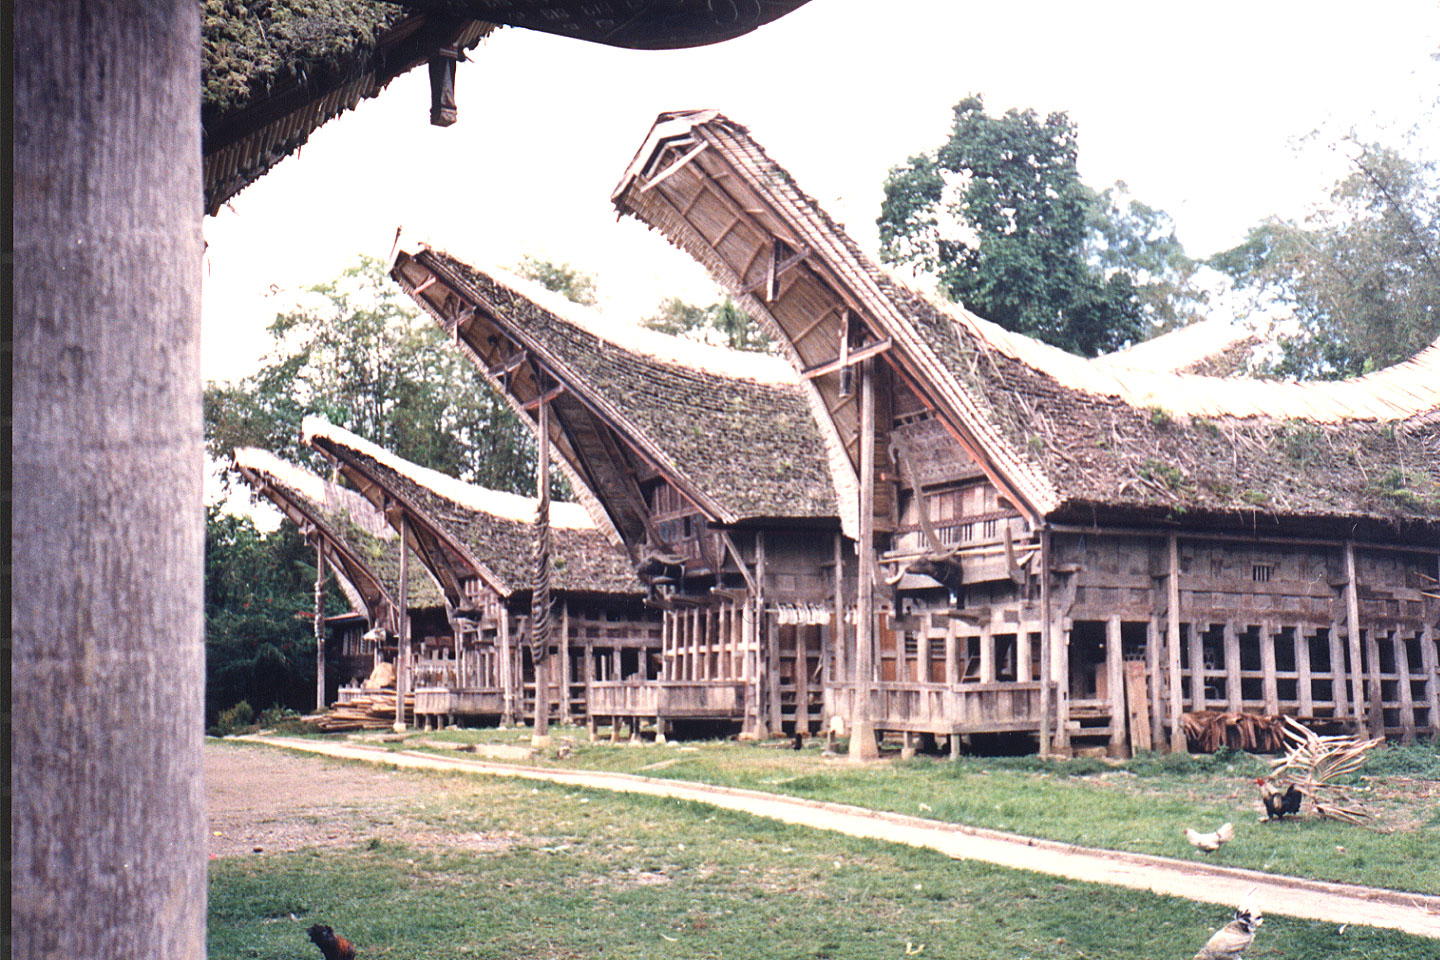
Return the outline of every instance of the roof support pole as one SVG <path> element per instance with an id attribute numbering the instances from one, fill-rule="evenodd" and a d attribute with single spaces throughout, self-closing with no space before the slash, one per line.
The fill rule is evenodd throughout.
<path id="1" fill-rule="evenodd" d="M 399 529 L 400 553 L 397 591 L 398 599 L 398 645 L 396 675 L 396 703 L 393 730 L 398 733 L 406 731 L 405 714 L 405 702 L 410 685 L 411 654 L 410 647 L 410 622 L 408 598 L 408 558 L 410 550 L 408 544 L 408 515 L 401 510 Z"/>
<path id="2" fill-rule="evenodd" d="M 1182 721 L 1182 712 L 1180 654 L 1180 604 L 1178 546 L 1178 537 L 1172 533 L 1167 536 L 1167 588 L 1166 631 L 1167 667 L 1169 695 L 1170 752 L 1186 752 L 1188 748 Z"/>
<path id="3" fill-rule="evenodd" d="M 1367 716 L 1358 603 L 1358 585 L 1354 541 L 1347 541 L 1345 545 L 1346 583 L 1346 616 L 1350 664 L 1348 673 L 1351 692 L 1352 715 L 1355 719 L 1357 726 L 1365 728 L 1371 737 L 1379 736 L 1380 723 L 1378 696 L 1378 682 L 1374 683 L 1375 689 L 1371 698 L 1371 707 Z M 1372 672 L 1378 677 L 1378 665 L 1372 662 Z"/>
<path id="4" fill-rule="evenodd" d="M 326 708 L 325 688 L 326 658 L 324 624 L 324 597 L 325 565 L 324 543 L 317 534 L 316 543 L 316 576 L 314 588 L 314 634 L 316 642 L 316 712 L 323 712 Z"/>
<path id="5" fill-rule="evenodd" d="M 873 358 L 860 363 L 860 485 L 858 529 L 857 614 L 854 696 L 848 754 L 852 760 L 861 761 L 879 758 L 875 730 L 869 707 L 873 670 L 874 617 L 873 602 L 875 559 L 874 537 L 875 411 Z"/>
<path id="6" fill-rule="evenodd" d="M 548 732 L 550 659 L 549 653 L 550 585 L 550 534 L 549 530 L 550 496 L 549 462 L 550 458 L 548 398 L 545 392 L 545 378 L 541 375 L 537 377 L 540 396 L 538 403 L 537 512 L 535 527 L 535 571 L 532 592 L 531 627 L 531 649 L 535 675 L 535 705 L 532 746 L 548 746 L 550 741 Z"/>

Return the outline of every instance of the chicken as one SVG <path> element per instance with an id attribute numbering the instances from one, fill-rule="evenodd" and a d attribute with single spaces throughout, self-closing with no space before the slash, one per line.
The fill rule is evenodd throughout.
<path id="1" fill-rule="evenodd" d="M 355 950 L 353 944 L 345 938 L 335 934 L 332 928 L 326 925 L 314 924 L 308 930 L 309 937 L 321 951 L 326 960 L 355 960 Z"/>
<path id="2" fill-rule="evenodd" d="M 1232 920 L 1214 934 L 1210 938 L 1195 956 L 1193 960 L 1240 960 L 1244 951 L 1252 945 L 1256 931 L 1263 922 L 1263 918 L 1259 910 L 1248 906 L 1242 906 L 1236 910 Z"/>
<path id="3" fill-rule="evenodd" d="M 1267 820 L 1281 819 L 1287 815 L 1295 815 L 1299 813 L 1303 796 L 1292 782 L 1283 793 L 1273 784 L 1263 778 L 1256 779 L 1267 815 Z"/>
<path id="4" fill-rule="evenodd" d="M 1189 843 L 1194 847 L 1206 853 L 1212 853 L 1234 838 L 1234 828 L 1232 824 L 1227 822 L 1212 833 L 1201 833 L 1189 828 L 1184 829 L 1184 833 Z"/>
<path id="5" fill-rule="evenodd" d="M 791 748 L 797 751 L 802 750 L 804 745 L 804 738 L 803 734 L 797 733 L 792 738 Z"/>

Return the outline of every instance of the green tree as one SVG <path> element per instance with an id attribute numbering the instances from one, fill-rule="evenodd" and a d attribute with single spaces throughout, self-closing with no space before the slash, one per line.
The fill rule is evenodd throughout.
<path id="1" fill-rule="evenodd" d="M 302 417 L 315 412 L 413 462 L 492 488 L 526 494 L 533 489 L 535 446 L 532 434 L 434 323 L 421 319 L 374 259 L 364 258 L 336 279 L 309 289 L 316 301 L 279 315 L 269 328 L 276 344 L 260 370 L 236 384 L 209 384 L 205 392 L 206 443 L 210 456 L 225 461 L 237 446 L 259 446 L 318 470 L 324 466 L 301 440 Z"/>
<path id="2" fill-rule="evenodd" d="M 521 276 L 539 283 L 547 289 L 561 294 L 571 301 L 581 305 L 594 306 L 597 302 L 595 277 L 576 268 L 567 263 L 557 264 L 551 261 L 525 254 L 514 269 Z"/>
<path id="3" fill-rule="evenodd" d="M 1194 270 L 1164 213 L 1130 199 L 1122 183 L 1100 195 L 1080 181 L 1077 170 L 1077 128 L 1063 111 L 1041 118 L 1032 110 L 1009 110 L 1001 118 L 987 115 L 981 96 L 971 95 L 956 105 L 950 138 L 933 153 L 913 157 L 889 172 L 879 219 L 883 262 L 913 266 L 933 275 L 945 295 L 998 324 L 1080 354 L 1094 356 L 1192 319 L 1201 297 L 1192 280 Z"/>
<path id="4" fill-rule="evenodd" d="M 771 351 L 773 345 L 769 336 L 727 295 L 722 301 L 703 307 L 691 305 L 676 297 L 668 297 L 658 305 L 655 313 L 640 322 L 643 326 L 661 332 L 742 351 L 759 352 Z"/>
<path id="5" fill-rule="evenodd" d="M 315 692 L 315 646 L 313 630 L 313 586 L 315 578 L 315 554 L 288 522 L 272 533 L 261 533 L 250 518 L 221 512 L 216 506 L 206 510 L 205 590 L 206 650 L 206 716 L 212 722 L 220 711 L 245 699 L 258 711 L 275 705 L 309 711 L 313 707 Z M 326 600 L 326 614 L 342 613 L 349 607 L 331 581 Z"/>
<path id="6" fill-rule="evenodd" d="M 1253 296 L 1257 308 L 1289 315 L 1296 330 L 1281 337 L 1281 354 L 1272 371 L 1286 377 L 1331 379 L 1357 375 L 1405 360 L 1440 337 L 1440 179 L 1435 165 L 1378 143 L 1363 143 L 1351 135 L 1340 142 L 1353 152 L 1352 170 L 1334 186 L 1327 201 L 1302 221 L 1270 219 L 1253 228 L 1243 243 L 1210 259 L 1210 264 L 1228 275 Z"/>

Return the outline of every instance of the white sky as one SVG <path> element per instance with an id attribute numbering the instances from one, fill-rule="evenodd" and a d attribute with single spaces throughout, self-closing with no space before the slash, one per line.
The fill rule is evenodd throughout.
<path id="1" fill-rule="evenodd" d="M 419 68 L 326 127 L 206 223 L 203 371 L 206 380 L 235 380 L 253 371 L 270 342 L 264 328 L 300 287 L 328 280 L 362 253 L 387 258 L 398 226 L 479 260 L 511 264 L 528 252 L 597 273 L 603 309 L 630 318 L 646 315 L 666 295 L 706 304 L 719 296 L 699 266 L 629 217 L 617 223 L 608 196 L 659 111 L 713 106 L 742 124 L 873 255 L 879 243 L 874 225 L 888 168 L 944 141 L 953 104 L 970 92 L 982 93 L 992 114 L 1013 107 L 1067 111 L 1080 127 L 1080 174 L 1094 188 L 1123 178 L 1137 198 L 1171 213 L 1192 255 L 1228 248 L 1268 214 L 1297 215 L 1343 171 L 1324 148 L 1297 157 L 1291 143 L 1320 126 L 1332 133 L 1418 117 L 1440 90 L 1440 6 L 1433 0 L 1379 0 L 1362 6 L 1336 0 L 1211 0 L 1205 3 L 910 0 L 813 0 L 796 12 L 739 40 L 691 51 L 624 51 L 508 28 L 487 39 L 457 71 L 458 123 L 446 129 L 428 125 L 428 74 Z"/>

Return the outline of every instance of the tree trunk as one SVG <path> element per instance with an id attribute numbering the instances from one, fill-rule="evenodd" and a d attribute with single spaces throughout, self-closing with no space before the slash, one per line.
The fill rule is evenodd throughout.
<path id="1" fill-rule="evenodd" d="M 24 0 L 15 12 L 14 401 L 12 750 L 12 948 L 18 957 L 201 958 L 205 950 L 205 848 L 201 740 L 203 729 L 203 552 L 201 395 L 199 369 L 201 226 L 198 4 L 177 0 L 117 0 L 105 4 Z"/>

